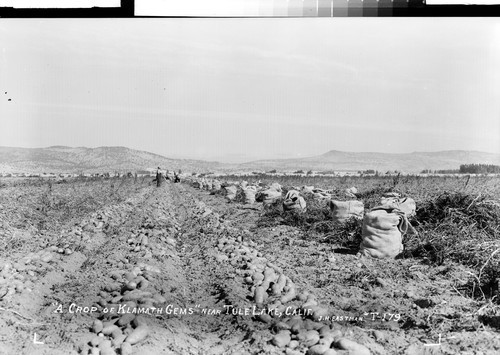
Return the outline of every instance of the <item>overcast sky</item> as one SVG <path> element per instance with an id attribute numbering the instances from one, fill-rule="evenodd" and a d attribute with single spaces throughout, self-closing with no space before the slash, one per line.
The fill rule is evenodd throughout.
<path id="1" fill-rule="evenodd" d="M 97 147 L 102 146 L 125 146 L 174 157 L 239 161 L 263 158 L 310 156 L 324 153 L 330 150 L 392 152 L 432 151 L 458 149 L 500 153 L 500 18 L 408 18 L 276 19 L 4 19 L 0 22 L 0 146 L 43 147 L 54 145 Z"/>

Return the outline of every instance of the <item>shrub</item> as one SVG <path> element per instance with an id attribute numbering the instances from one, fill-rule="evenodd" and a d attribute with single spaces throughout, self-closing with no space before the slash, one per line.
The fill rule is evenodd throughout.
<path id="1" fill-rule="evenodd" d="M 419 235 L 408 237 L 405 243 L 406 247 L 405 256 L 410 257 L 424 257 L 434 263 L 441 264 L 448 260 L 454 261 L 473 268 L 476 273 L 470 281 L 470 290 L 475 296 L 492 297 L 498 292 L 498 274 L 500 270 L 500 211 L 500 204 L 486 196 L 469 194 L 464 192 L 445 192 L 434 199 L 430 199 L 418 207 L 415 222 Z"/>

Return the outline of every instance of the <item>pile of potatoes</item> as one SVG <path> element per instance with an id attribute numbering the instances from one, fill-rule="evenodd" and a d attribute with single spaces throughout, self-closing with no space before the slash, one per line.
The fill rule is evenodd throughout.
<path id="1" fill-rule="evenodd" d="M 73 252 L 74 248 L 72 246 L 70 249 L 70 244 L 66 244 L 61 247 L 57 248 L 57 253 L 67 255 L 71 255 Z"/>
<path id="2" fill-rule="evenodd" d="M 341 326 L 333 322 L 328 326 L 318 320 L 331 314 L 328 308 L 320 305 L 314 295 L 306 291 L 301 293 L 292 280 L 278 267 L 270 262 L 259 252 L 254 248 L 256 244 L 251 241 L 243 241 L 242 236 L 236 238 L 230 237 L 219 238 L 217 248 L 220 252 L 216 257 L 219 262 L 229 262 L 232 266 L 241 269 L 237 272 L 244 277 L 245 283 L 249 285 L 249 290 L 257 307 L 261 309 L 265 308 L 274 311 L 261 314 L 255 318 L 267 324 L 276 332 L 271 341 L 273 345 L 285 349 L 285 353 L 289 355 L 298 355 L 306 353 L 312 355 L 332 355 L 337 353 L 333 347 L 361 355 L 370 355 L 368 348 L 349 339 L 344 337 L 340 330 Z M 295 312 L 300 315 L 290 315 Z"/>
<path id="3" fill-rule="evenodd" d="M 84 221 L 78 225 L 73 227 L 70 229 L 61 232 L 61 234 L 57 240 L 57 244 L 50 247 L 51 251 L 64 255 L 71 255 L 75 250 L 78 246 L 83 246 L 91 239 L 91 235 L 84 231 L 84 227 L 90 223 L 88 221 Z"/>
<path id="4" fill-rule="evenodd" d="M 226 257 L 217 256 L 217 260 L 228 260 L 231 265 L 243 269 L 238 273 L 243 274 L 245 282 L 249 285 L 250 291 L 257 306 L 261 307 L 265 305 L 282 313 L 288 307 L 307 309 L 311 315 L 315 318 L 328 315 L 328 310 L 319 306 L 314 297 L 306 292 L 299 295 L 297 288 L 291 279 L 282 272 L 282 269 L 271 263 L 259 252 L 253 247 L 256 243 L 243 241 L 241 236 L 234 238 L 220 238 L 217 247 Z M 294 305 L 293 301 L 298 301 Z"/>
<path id="5" fill-rule="evenodd" d="M 130 355 L 133 353 L 132 346 L 141 342 L 146 339 L 150 331 L 148 326 L 144 318 L 130 313 L 126 313 L 119 318 L 115 318 L 108 321 L 95 320 L 92 326 L 92 331 L 96 334 L 88 343 L 84 344 L 80 347 L 80 353 L 86 355 L 115 355 L 118 348 L 121 355 Z"/>
<path id="6" fill-rule="evenodd" d="M 129 246 L 129 250 L 133 252 L 139 252 L 144 251 L 143 257 L 148 258 L 153 254 L 169 254 L 169 247 L 175 247 L 177 242 L 173 237 L 179 233 L 180 228 L 179 224 L 175 222 L 172 227 L 164 228 L 160 228 L 150 221 L 146 221 L 139 230 L 131 235 L 126 241 Z M 160 243 L 152 245 L 152 240 L 162 242 L 167 245 L 168 248 L 161 247 Z"/>
<path id="7" fill-rule="evenodd" d="M 84 243 L 91 237 L 87 234 L 84 234 L 82 229 L 80 226 L 76 226 L 69 230 L 63 233 L 64 237 L 60 238 L 59 242 L 58 253 L 63 254 L 70 255 L 75 249 L 76 245 Z"/>
<path id="8" fill-rule="evenodd" d="M 35 253 L 29 253 L 25 256 L 19 260 L 19 264 L 29 265 L 30 264 L 36 263 L 38 261 L 41 263 L 48 263 L 54 259 L 54 254 L 53 252 L 58 248 L 52 247 L 50 247 L 43 250 L 41 250 Z"/>
<path id="9" fill-rule="evenodd" d="M 132 354 L 132 346 L 141 342 L 148 337 L 150 330 L 143 316 L 131 312 L 135 308 L 158 308 L 165 304 L 166 300 L 161 294 L 148 290 L 148 289 L 156 274 L 160 273 L 160 269 L 144 263 L 140 263 L 129 270 L 115 270 L 109 273 L 111 280 L 99 293 L 100 298 L 96 304 L 101 307 L 114 310 L 106 313 L 102 312 L 100 318 L 95 320 L 92 326 L 92 332 L 96 334 L 89 342 L 80 346 L 80 353 L 86 355 L 91 354 L 110 355 L 119 349 L 120 354 Z M 120 306 L 130 312 L 118 312 Z M 120 264 L 125 264 L 129 261 L 124 258 Z"/>
<path id="10" fill-rule="evenodd" d="M 114 206 L 110 206 L 101 212 L 93 213 L 90 218 L 83 221 L 78 225 L 75 226 L 68 230 L 62 232 L 62 234 L 58 241 L 57 245 L 54 246 L 57 253 L 65 255 L 71 255 L 75 250 L 75 249 L 79 244 L 83 246 L 90 240 L 91 236 L 88 232 L 92 233 L 104 228 L 106 223 L 109 223 L 115 214 L 122 218 L 124 217 L 123 207 L 127 205 Z"/>
<path id="11" fill-rule="evenodd" d="M 131 235 L 127 240 L 128 245 L 131 252 L 140 252 L 144 251 L 142 256 L 149 259 L 152 255 L 152 247 L 150 244 L 152 238 L 157 237 L 161 240 L 170 244 L 171 240 L 167 241 L 167 238 L 163 236 L 163 231 L 160 229 L 155 229 L 156 226 L 154 222 L 148 219 L 142 224 L 142 225 L 139 231 Z"/>
<path id="12" fill-rule="evenodd" d="M 108 206 L 105 210 L 97 212 L 91 214 L 88 220 L 83 221 L 80 225 L 83 231 L 88 232 L 92 232 L 103 229 L 108 222 L 109 222 L 112 217 L 112 211 L 117 209 L 117 206 Z"/>
<path id="13" fill-rule="evenodd" d="M 33 286 L 33 282 L 37 281 L 39 274 L 44 273 L 48 270 L 52 270 L 53 266 L 49 263 L 54 259 L 54 254 L 51 248 L 47 248 L 36 253 L 29 253 L 18 261 L 14 263 L 6 262 L 0 264 L 0 299 L 10 296 L 16 293 L 20 293 L 24 291 L 31 292 Z"/>
<path id="14" fill-rule="evenodd" d="M 141 342 L 148 337 L 150 330 L 143 316 L 138 313 L 147 313 L 143 310 L 150 309 L 152 314 L 154 308 L 162 307 L 166 303 L 166 299 L 159 293 L 152 290 L 151 284 L 160 272 L 159 268 L 142 262 L 132 265 L 127 257 L 118 258 L 107 262 L 115 269 L 108 274 L 110 278 L 108 282 L 99 293 L 99 298 L 95 305 L 102 308 L 101 316 L 92 323 L 91 331 L 95 334 L 89 342 L 80 346 L 80 353 L 85 355 L 92 354 L 109 355 L 118 353 L 123 354 L 132 354 L 132 346 Z M 151 239 L 157 238 L 170 246 L 175 246 L 176 242 L 174 238 L 164 236 L 164 230 L 158 228 L 155 222 L 148 217 L 138 230 L 133 233 L 130 238 L 120 237 L 120 241 L 127 242 L 131 252 L 139 252 L 144 251 L 143 257 L 151 257 Z M 171 231 L 175 231 L 179 228 L 174 225 Z M 104 312 L 105 308 L 109 312 Z"/>
<path id="15" fill-rule="evenodd" d="M 370 355 L 370 350 L 363 345 L 357 343 L 343 336 L 340 325 L 334 323 L 327 325 L 307 319 L 303 320 L 300 316 L 296 316 L 279 323 L 275 327 L 276 333 L 271 341 L 272 344 L 285 350 L 285 354 L 290 355 L 300 355 L 305 353 L 308 355 L 334 355 L 339 353 L 334 348 L 347 351 L 351 354 L 362 355 Z"/>
<path id="16" fill-rule="evenodd" d="M 160 237 L 160 241 L 167 245 L 160 245 L 162 244 L 154 245 L 156 246 L 150 250 L 152 251 L 146 251 L 145 256 L 150 253 L 155 256 L 159 257 L 172 256 L 174 255 L 173 251 L 173 247 L 174 249 L 177 243 L 175 239 L 171 237 Z"/>
<path id="17" fill-rule="evenodd" d="M 208 207 L 201 201 L 195 200 L 195 205 L 192 211 L 197 215 L 202 215 L 197 218 L 205 219 L 204 224 L 207 229 L 214 228 L 221 228 L 221 219 L 219 214 Z M 176 228 L 179 230 L 181 228 Z"/>
<path id="18" fill-rule="evenodd" d="M 133 237 L 132 235 L 127 241 L 130 251 L 137 252 L 143 251 L 144 250 L 148 247 L 149 239 L 147 235 L 143 233 L 141 233 Z"/>
<path id="19" fill-rule="evenodd" d="M 81 226 L 83 231 L 86 232 L 94 232 L 99 229 L 101 229 L 104 225 L 105 224 L 101 221 L 98 221 L 94 219 L 89 220 L 91 221 L 86 221 L 81 223 L 80 226 Z"/>
<path id="20" fill-rule="evenodd" d="M 274 333 L 271 344 L 283 349 L 287 355 L 329 355 L 338 354 L 337 350 L 347 351 L 351 354 L 364 355 L 369 355 L 370 351 L 367 347 L 348 338 L 349 335 L 342 332 L 342 326 L 335 322 L 323 323 L 319 321 L 320 317 L 331 316 L 328 308 L 320 305 L 314 295 L 308 292 L 299 292 L 298 288 L 290 278 L 284 274 L 281 268 L 271 263 L 255 248 L 259 246 L 252 241 L 243 239 L 251 232 L 246 233 L 223 222 L 217 227 L 223 236 L 218 238 L 216 248 L 219 252 L 215 257 L 218 262 L 231 264 L 236 269 L 236 273 L 242 276 L 256 305 L 261 309 L 265 308 L 274 312 L 259 314 L 256 319 L 267 324 Z M 285 311 L 290 314 L 295 311 L 302 315 L 285 315 Z M 275 315 L 281 312 L 281 316 Z"/>

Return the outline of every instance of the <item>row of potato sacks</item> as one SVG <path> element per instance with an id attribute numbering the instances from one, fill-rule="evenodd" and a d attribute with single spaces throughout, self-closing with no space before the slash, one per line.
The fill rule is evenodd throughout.
<path id="1" fill-rule="evenodd" d="M 266 208 L 282 202 L 284 211 L 306 211 L 306 201 L 297 190 L 289 190 L 283 199 L 283 191 L 281 185 L 277 183 L 273 183 L 268 186 L 262 184 L 254 185 L 250 185 L 245 181 L 242 182 L 224 183 L 222 187 L 226 199 L 230 202 L 239 202 L 245 204 L 253 204 L 257 202 L 262 202 L 265 209 Z"/>
<path id="2" fill-rule="evenodd" d="M 245 204 L 253 204 L 256 202 L 262 202 L 265 208 L 276 204 L 282 201 L 283 208 L 286 212 L 293 210 L 302 212 L 306 210 L 306 201 L 297 190 L 292 190 L 287 193 L 283 200 L 283 191 L 281 185 L 277 183 L 273 183 L 268 186 L 263 184 L 249 185 L 246 181 L 236 182 L 226 182 L 222 183 L 216 179 L 210 179 L 191 177 L 185 180 L 190 180 L 191 186 L 200 189 L 209 191 L 212 193 L 222 190 L 225 197 L 228 202 L 239 202 Z M 325 198 L 329 195 L 322 190 L 316 189 L 314 193 L 318 192 L 320 196 Z"/>
<path id="3" fill-rule="evenodd" d="M 276 204 L 282 201 L 282 206 L 284 211 L 306 212 L 306 202 L 304 198 L 300 195 L 299 191 L 293 189 L 288 191 L 283 199 L 282 193 L 283 194 L 282 188 L 278 183 L 274 183 L 267 187 L 262 189 L 255 194 L 255 200 L 252 202 L 262 202 L 265 208 Z M 248 186 L 244 191 L 248 191 Z"/>
<path id="4" fill-rule="evenodd" d="M 283 211 L 290 211 L 305 212 L 307 208 L 306 200 L 301 196 L 301 192 L 305 194 L 311 194 L 314 198 L 327 201 L 331 199 L 331 194 L 333 191 L 316 188 L 312 186 L 305 186 L 301 188 L 293 187 L 287 193 L 283 200 L 282 187 L 278 183 L 274 183 L 269 186 L 248 185 L 245 181 L 230 185 L 224 186 L 226 199 L 247 204 L 252 204 L 256 202 L 262 202 L 265 208 L 271 206 L 282 200 Z M 350 203 L 345 212 L 345 208 L 341 207 L 340 210 L 347 213 L 346 217 L 341 217 L 341 214 L 335 213 L 333 218 L 339 217 L 342 222 L 351 216 L 348 211 L 351 204 L 356 208 L 354 214 L 362 217 L 364 210 L 363 204 L 358 201 L 354 201 L 354 203 Z M 354 187 L 345 190 L 346 197 L 356 197 L 357 189 Z M 361 203 L 361 213 L 356 211 Z"/>
<path id="5" fill-rule="evenodd" d="M 329 202 L 334 194 L 338 194 L 338 191 L 334 190 L 335 189 L 327 190 L 323 189 L 312 186 L 303 186 L 300 190 L 302 193 L 312 195 L 312 197 L 318 200 L 322 201 Z M 357 187 L 351 187 L 347 188 L 343 191 L 345 198 L 351 198 L 355 199 L 358 192 Z"/>
<path id="6" fill-rule="evenodd" d="M 365 207 L 363 201 L 355 200 L 358 190 L 354 187 L 349 188 L 344 191 L 345 198 L 354 198 L 346 201 L 340 201 L 333 199 L 331 195 L 332 191 L 315 188 L 312 186 L 304 186 L 301 190 L 303 193 L 310 194 L 317 199 L 326 201 L 331 211 L 332 220 L 337 224 L 345 223 L 348 219 L 353 218 L 363 220 L 362 235 L 363 240 L 360 246 L 360 255 L 368 256 L 376 258 L 394 258 L 403 251 L 402 237 L 410 229 L 413 233 L 414 231 L 407 219 L 416 213 L 416 205 L 414 200 L 408 197 L 402 198 L 400 194 L 393 192 L 387 193 L 383 195 L 378 206 L 371 209 L 365 215 Z"/>
<path id="7" fill-rule="evenodd" d="M 221 189 L 222 185 L 220 181 L 216 179 L 208 179 L 202 178 L 190 177 L 185 179 L 190 182 L 190 183 L 192 187 L 213 192 L 218 191 Z"/>
<path id="8" fill-rule="evenodd" d="M 252 204 L 255 202 L 255 198 L 258 188 L 257 186 L 249 185 L 246 181 L 238 182 L 224 182 L 224 183 L 217 179 L 202 178 L 196 177 L 190 177 L 186 179 L 192 187 L 199 189 L 208 191 L 212 194 L 214 194 L 221 191 L 225 198 L 230 202 L 236 201 L 248 204 Z"/>
<path id="9" fill-rule="evenodd" d="M 362 241 L 359 254 L 376 258 L 394 258 L 403 251 L 402 237 L 411 227 L 407 219 L 414 215 L 416 210 L 415 201 L 411 198 L 402 198 L 400 194 L 392 192 L 384 194 L 378 205 L 365 214 L 364 203 L 358 200 L 339 201 L 331 199 L 330 191 L 316 188 L 309 186 L 305 186 L 300 189 L 302 193 L 311 193 L 316 198 L 328 201 L 333 221 L 338 224 L 343 223 L 352 217 L 363 220 L 362 235 Z M 246 182 L 225 183 L 224 187 L 219 181 L 200 179 L 197 187 L 208 190 L 217 190 L 224 189 L 226 200 L 247 204 L 252 204 L 256 202 L 262 202 L 265 208 L 276 204 L 282 201 L 283 211 L 306 211 L 306 201 L 301 195 L 297 188 L 288 191 L 283 200 L 282 188 L 278 183 L 274 183 L 269 186 L 250 185 Z M 354 187 L 345 190 L 346 197 L 355 197 L 358 189 Z"/>
<path id="10" fill-rule="evenodd" d="M 362 234 L 362 241 L 360 245 L 360 255 L 378 258 L 394 258 L 403 251 L 402 236 L 406 234 L 409 228 L 413 230 L 407 219 L 416 213 L 416 202 L 411 198 L 407 197 L 403 198 L 397 193 L 386 193 L 381 199 L 379 205 L 371 209 L 365 215 L 363 202 L 357 200 L 345 201 L 338 201 L 332 200 L 328 203 L 332 211 L 332 217 L 335 222 L 339 223 L 343 223 L 350 218 L 363 219 Z"/>
<path id="11" fill-rule="evenodd" d="M 406 234 L 410 225 L 407 219 L 414 215 L 416 210 L 416 204 L 414 200 L 408 197 L 402 198 L 400 194 L 393 192 L 383 195 L 378 205 L 365 214 L 363 201 L 355 200 L 343 201 L 329 200 L 328 204 L 332 213 L 332 218 L 335 223 L 343 223 L 351 218 L 363 219 L 362 236 L 362 241 L 359 254 L 376 258 L 394 258 L 403 251 L 402 236 Z M 241 201 L 245 203 L 263 202 L 264 206 L 274 204 L 282 198 L 282 190 L 280 185 L 276 183 L 258 192 L 258 186 L 240 186 L 240 193 L 243 197 Z M 282 203 L 284 211 L 295 211 L 302 212 L 306 211 L 306 202 L 297 189 L 288 190 Z M 321 199 L 329 195 L 329 191 L 310 188 L 304 187 L 300 189 L 306 193 L 313 193 L 313 196 Z M 356 197 L 357 189 L 353 187 L 345 190 L 346 197 Z M 231 186 L 233 193 L 237 196 L 237 187 Z"/>

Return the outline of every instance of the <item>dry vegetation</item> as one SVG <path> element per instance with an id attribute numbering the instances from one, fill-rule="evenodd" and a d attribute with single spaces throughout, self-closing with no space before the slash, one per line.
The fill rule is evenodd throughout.
<path id="1" fill-rule="evenodd" d="M 292 281 L 298 292 L 314 294 L 319 304 L 338 314 L 353 316 L 373 312 L 388 312 L 402 315 L 398 321 L 329 322 L 327 331 L 338 335 L 331 349 L 338 354 L 352 354 L 347 350 L 349 338 L 377 355 L 394 354 L 416 355 L 439 334 L 449 336 L 441 349 L 443 354 L 495 354 L 499 350 L 500 308 L 499 285 L 500 263 L 500 185 L 498 177 L 430 177 L 408 176 L 382 177 L 248 177 L 239 178 L 251 182 L 277 182 L 283 185 L 283 195 L 290 189 L 310 185 L 333 191 L 333 196 L 345 201 L 344 189 L 354 186 L 358 188 L 357 198 L 365 203 L 366 209 L 376 206 L 384 192 L 393 191 L 416 199 L 417 211 L 410 221 L 416 232 L 404 237 L 405 252 L 396 260 L 359 260 L 355 258 L 361 239 L 362 221 L 352 219 L 341 225 L 334 225 L 327 203 L 306 194 L 307 212 L 284 212 L 280 202 L 268 209 L 227 202 L 221 194 L 169 182 L 159 190 L 149 178 L 77 178 L 57 183 L 39 179 L 5 179 L 0 182 L 0 267 L 4 267 L 0 281 L 16 285 L 14 294 L 0 295 L 0 311 L 5 318 L 0 321 L 0 338 L 8 340 L 0 353 L 67 354 L 89 353 L 97 336 L 92 326 L 108 320 L 104 314 L 49 314 L 51 301 L 98 305 L 113 298 L 126 296 L 134 280 L 121 280 L 121 276 L 147 266 L 162 272 L 144 271 L 146 290 L 167 303 L 188 305 L 199 303 L 214 310 L 226 304 L 249 306 L 255 301 L 245 273 L 264 257 Z M 301 344 L 294 350 L 279 346 L 281 322 L 262 318 L 224 315 L 220 317 L 186 318 L 167 316 L 148 318 L 148 330 L 133 349 L 140 354 L 304 354 L 308 351 L 299 333 L 290 335 Z M 26 257 L 42 251 L 52 253 L 48 261 L 21 264 Z M 33 328 L 42 335 L 48 345 L 47 352 L 31 345 Z M 27 338 L 23 343 L 10 338 L 15 330 Z M 105 291 L 120 281 L 125 283 L 113 293 Z M 117 345 L 108 354 L 125 354 Z M 69 247 L 73 253 L 56 253 Z M 123 326 L 123 335 L 134 330 Z M 304 324 L 315 326 L 310 318 Z M 51 323 L 49 328 L 38 323 Z"/>
<path id="2" fill-rule="evenodd" d="M 8 178 L 0 182 L 0 194 L 2 207 L 0 211 L 3 229 L 15 228 L 17 233 L 6 233 L 1 240 L 0 256 L 10 254 L 20 248 L 35 250 L 51 239 L 52 243 L 60 230 L 69 225 L 75 225 L 81 222 L 81 217 L 101 209 L 105 206 L 122 202 L 133 192 L 145 187 L 151 181 L 139 178 L 134 184 L 134 179 L 128 178 L 81 178 L 56 181 L 37 178 L 21 179 Z M 46 236 L 44 241 L 29 239 L 29 234 L 21 232 L 28 231 Z"/>
<path id="3" fill-rule="evenodd" d="M 287 187 L 309 185 L 332 190 L 343 200 L 342 190 L 355 185 L 359 191 L 357 198 L 365 202 L 365 208 L 368 209 L 378 204 L 383 193 L 393 191 L 414 198 L 417 204 L 417 214 L 409 220 L 418 233 L 406 235 L 404 257 L 424 259 L 436 265 L 441 265 L 450 260 L 473 268 L 476 272 L 467 289 L 462 291 L 470 297 L 493 300 L 500 305 L 499 289 L 500 255 L 500 185 L 497 177 L 478 176 L 422 177 L 418 176 L 374 177 L 346 177 L 339 178 L 293 177 L 270 178 L 269 182 L 277 181 Z M 287 225 L 297 227 L 308 233 L 307 237 L 326 243 L 333 243 L 348 249 L 355 255 L 361 241 L 361 231 L 362 221 L 352 219 L 343 225 L 336 225 L 332 222 L 330 213 L 325 203 L 306 195 L 308 210 L 304 213 L 285 213 L 279 204 L 265 213 L 259 221 L 259 226 Z M 245 177 L 249 182 L 258 181 L 250 177 Z"/>

